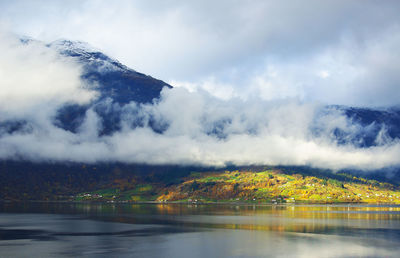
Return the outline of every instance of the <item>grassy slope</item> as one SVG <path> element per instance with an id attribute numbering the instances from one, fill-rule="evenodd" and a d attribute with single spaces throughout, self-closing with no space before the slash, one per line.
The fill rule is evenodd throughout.
<path id="1" fill-rule="evenodd" d="M 77 200 L 115 200 L 138 201 L 176 201 L 221 202 L 225 201 L 242 202 L 302 202 L 321 203 L 344 202 L 383 202 L 400 203 L 400 190 L 393 185 L 342 174 L 330 177 L 290 173 L 275 169 L 259 172 L 245 171 L 194 173 L 177 183 L 167 186 L 161 184 L 155 185 L 139 183 L 123 190 L 117 189 L 106 189 L 90 193 L 91 196 L 78 195 Z"/>

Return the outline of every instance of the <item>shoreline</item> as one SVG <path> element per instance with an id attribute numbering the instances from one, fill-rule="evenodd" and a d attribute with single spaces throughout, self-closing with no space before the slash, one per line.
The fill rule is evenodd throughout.
<path id="1" fill-rule="evenodd" d="M 6 204 L 19 203 L 46 203 L 53 204 L 57 203 L 68 204 L 84 204 L 95 205 L 97 204 L 102 205 L 106 204 L 107 205 L 175 205 L 206 206 L 208 205 L 213 206 L 227 206 L 231 205 L 236 206 L 297 206 L 339 206 L 347 206 L 351 205 L 358 206 L 387 206 L 400 207 L 400 203 L 382 202 L 331 202 L 327 203 L 323 202 L 298 202 L 278 203 L 256 202 L 258 203 L 240 202 L 192 202 L 172 201 L 168 202 L 150 201 L 137 202 L 115 201 L 79 201 L 57 200 L 48 200 L 50 201 L 42 200 L 0 200 L 0 203 Z"/>

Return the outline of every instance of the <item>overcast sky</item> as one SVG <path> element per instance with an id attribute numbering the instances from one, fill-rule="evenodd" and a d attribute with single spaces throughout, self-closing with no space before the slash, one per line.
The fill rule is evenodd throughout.
<path id="1" fill-rule="evenodd" d="M 268 100 L 289 98 L 333 104 L 342 104 L 364 106 L 383 106 L 398 105 L 400 97 L 400 14 L 400 1 L 309 0 L 271 1 L 266 0 L 238 1 L 233 0 L 205 1 L 96 1 L 31 1 L 1 0 L 0 5 L 0 23 L 3 29 L 21 35 L 25 35 L 48 42 L 61 38 L 85 41 L 134 69 L 179 86 L 184 86 L 192 90 L 203 88 L 212 94 L 226 99 L 235 96 L 246 98 L 256 95 Z"/>

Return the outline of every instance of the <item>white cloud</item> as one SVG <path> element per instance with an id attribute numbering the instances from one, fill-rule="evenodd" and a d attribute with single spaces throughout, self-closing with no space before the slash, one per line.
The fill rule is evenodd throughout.
<path id="1" fill-rule="evenodd" d="M 0 108 L 3 120 L 9 113 L 17 116 L 24 116 L 28 113 L 32 115 L 38 112 L 44 114 L 48 111 L 55 112 L 55 107 L 67 102 L 72 102 L 81 104 L 87 102 L 94 97 L 94 93 L 86 89 L 80 79 L 81 73 L 81 69 L 79 65 L 71 60 L 62 57 L 53 50 L 47 47 L 42 43 L 33 41 L 28 44 L 23 44 L 17 37 L 5 32 L 0 32 Z"/>
<path id="2" fill-rule="evenodd" d="M 3 134 L 0 140 L 0 145 L 5 147 L 0 152 L 1 158 L 14 158 L 23 157 L 30 160 L 39 161 L 47 160 L 58 161 L 97 162 L 118 161 L 132 163 L 165 164 L 190 164 L 222 166 L 226 164 L 245 165 L 306 165 L 332 169 L 355 168 L 369 170 L 399 165 L 400 145 L 398 141 L 387 139 L 378 146 L 367 148 L 359 148 L 349 143 L 345 145 L 338 145 L 332 135 L 332 129 L 338 127 L 349 132 L 360 130 L 338 111 L 333 109 L 329 112 L 321 112 L 321 106 L 313 104 L 304 104 L 294 101 L 264 101 L 260 99 L 253 99 L 249 101 L 237 99 L 223 100 L 214 97 L 205 92 L 191 93 L 181 87 L 170 90 L 166 88 L 162 93 L 162 98 L 157 104 L 140 106 L 132 103 L 124 107 L 127 114 L 156 119 L 155 122 L 169 124 L 162 134 L 154 132 L 149 126 L 130 128 L 128 119 L 126 119 L 124 129 L 109 136 L 98 136 L 98 130 L 101 126 L 101 122 L 95 113 L 91 111 L 87 112 L 85 121 L 78 133 L 74 134 L 56 127 L 50 122 L 32 126 L 34 131 L 9 134 Z M 317 126 L 320 132 L 317 136 L 313 130 Z"/>
<path id="3" fill-rule="evenodd" d="M 188 82 L 174 81 L 170 81 L 169 84 L 174 86 L 175 87 L 182 87 L 186 89 L 191 92 L 204 91 L 218 98 L 226 100 L 236 97 L 240 98 L 241 96 L 236 93 L 233 85 L 220 82 L 215 78 L 213 77 L 209 77 L 196 83 Z"/>
<path id="4" fill-rule="evenodd" d="M 302 58 L 297 58 L 289 61 L 276 58 L 268 59 L 253 72 L 246 74 L 235 75 L 228 82 L 224 82 L 224 77 L 215 79 L 210 84 L 206 79 L 203 83 L 195 84 L 199 88 L 209 88 L 211 92 L 230 90 L 227 95 L 246 99 L 255 95 L 267 100 L 289 99 L 293 98 L 305 101 L 318 102 L 326 104 L 333 104 L 370 107 L 383 107 L 399 105 L 400 93 L 400 69 L 398 63 L 400 59 L 400 53 L 397 48 L 400 43 L 400 27 L 394 27 L 379 32 L 378 39 L 373 38 L 364 40 L 362 44 L 351 38 L 346 38 L 333 46 L 317 51 Z M 207 85 L 220 85 L 216 90 Z"/>
<path id="5" fill-rule="evenodd" d="M 329 77 L 330 77 L 330 75 L 329 71 L 323 70 L 321 72 L 320 70 L 318 74 L 321 78 L 325 79 Z"/>

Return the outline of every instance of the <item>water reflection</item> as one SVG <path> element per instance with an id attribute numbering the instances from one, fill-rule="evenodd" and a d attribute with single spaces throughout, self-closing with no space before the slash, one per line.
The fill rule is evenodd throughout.
<path id="1" fill-rule="evenodd" d="M 40 257 L 67 256 L 109 257 L 111 253 L 117 257 L 130 257 L 140 255 L 170 257 L 230 257 L 234 256 L 307 257 L 396 257 L 400 249 L 400 206 L 370 205 L 268 205 L 264 206 L 246 205 L 195 205 L 161 204 L 101 204 L 73 203 L 0 203 L 0 257 L 14 256 L 27 257 L 18 245 L 23 245 L 25 249 L 40 250 Z"/>

